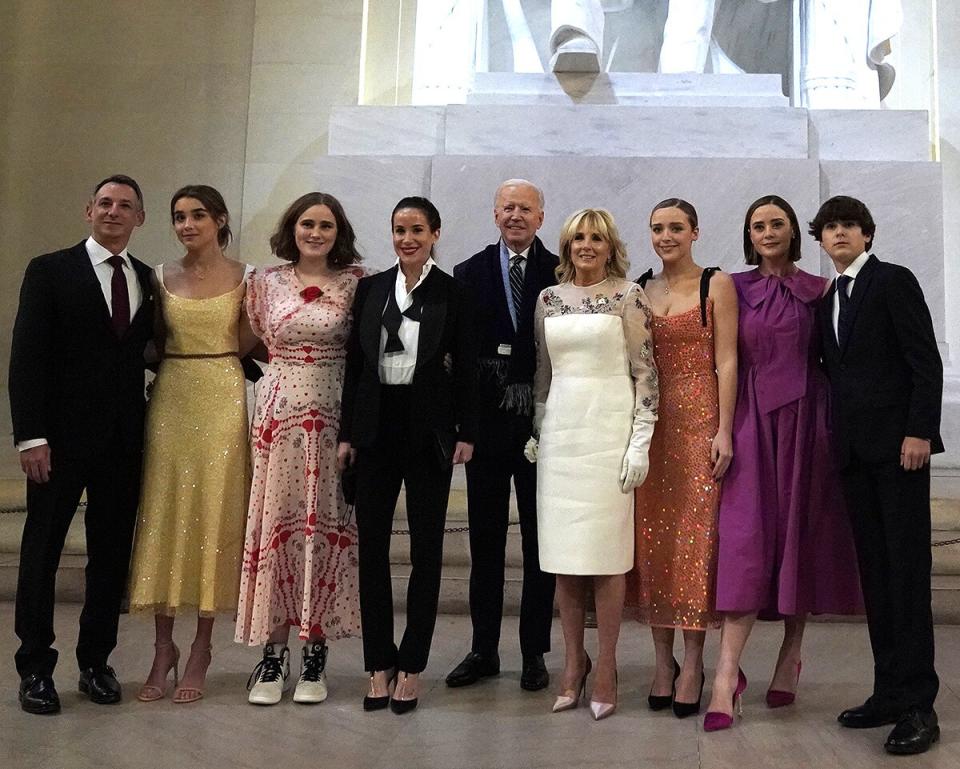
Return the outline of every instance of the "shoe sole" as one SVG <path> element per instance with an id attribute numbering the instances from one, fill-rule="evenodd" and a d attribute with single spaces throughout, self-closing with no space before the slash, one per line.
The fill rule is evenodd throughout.
<path id="1" fill-rule="evenodd" d="M 328 697 L 328 695 L 324 695 L 322 698 L 306 697 L 299 697 L 295 694 L 293 698 L 293 702 L 300 704 L 318 704 L 324 702 Z"/>
<path id="2" fill-rule="evenodd" d="M 50 706 L 31 706 L 25 705 L 21 700 L 20 706 L 23 711 L 30 714 L 43 715 L 51 715 L 59 713 L 62 707 L 58 704 Z"/>
<path id="3" fill-rule="evenodd" d="M 451 682 L 450 680 L 446 680 L 446 685 L 451 688 L 460 688 L 473 685 L 479 682 L 483 679 L 494 677 L 499 675 L 500 671 L 498 670 L 494 672 L 489 672 L 478 675 L 476 679 L 472 680 Z"/>
<path id="4" fill-rule="evenodd" d="M 522 679 L 520 683 L 520 688 L 525 691 L 530 691 L 530 692 L 543 690 L 549 686 L 549 680 L 541 684 L 533 684 L 525 683 Z"/>
<path id="5" fill-rule="evenodd" d="M 895 755 L 914 755 L 924 753 L 931 747 L 940 740 L 940 731 L 939 726 L 935 727 L 929 744 L 921 746 L 898 747 L 885 744 L 884 749 L 889 753 Z"/>
<path id="6" fill-rule="evenodd" d="M 78 687 L 78 691 L 88 697 L 91 702 L 102 705 L 116 704 L 120 702 L 123 696 L 119 694 L 114 697 L 108 698 L 99 698 L 92 694 L 88 685 L 79 682 Z"/>

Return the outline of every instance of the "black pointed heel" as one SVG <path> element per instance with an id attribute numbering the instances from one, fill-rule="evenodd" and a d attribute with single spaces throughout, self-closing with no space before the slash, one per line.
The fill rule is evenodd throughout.
<path id="1" fill-rule="evenodd" d="M 660 711 L 669 708 L 672 704 L 675 693 L 676 681 L 680 674 L 680 665 L 674 657 L 673 662 L 674 670 L 673 683 L 670 695 L 658 695 L 648 694 L 648 706 L 651 711 Z"/>
<path id="2" fill-rule="evenodd" d="M 701 676 L 701 684 L 698 697 L 695 703 L 690 703 L 678 702 L 675 698 L 673 701 L 673 713 L 678 718 L 685 718 L 699 713 L 701 707 L 701 703 L 705 680 L 705 675 L 702 671 Z"/>

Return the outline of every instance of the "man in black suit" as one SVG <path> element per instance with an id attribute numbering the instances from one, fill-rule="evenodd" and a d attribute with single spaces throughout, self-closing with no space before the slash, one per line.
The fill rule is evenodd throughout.
<path id="1" fill-rule="evenodd" d="M 524 446 L 532 432 L 532 382 L 535 365 L 533 325 L 535 302 L 541 290 L 556 283 L 557 256 L 548 251 L 536 235 L 544 216 L 542 191 L 526 180 L 513 179 L 503 182 L 495 193 L 494 219 L 502 238 L 454 268 L 454 276 L 471 288 L 477 298 L 481 372 L 480 423 L 473 459 L 466 467 L 471 561 L 470 600 L 473 635 L 471 650 L 445 681 L 451 687 L 471 685 L 481 678 L 500 673 L 498 649 L 503 605 L 504 575 L 511 477 L 514 483 L 522 537 L 523 579 L 519 633 L 522 658 L 521 688 L 532 691 L 547 687 L 549 678 L 542 655 L 549 650 L 555 578 L 539 569 L 536 504 L 536 468 L 524 456 Z"/>
<path id="2" fill-rule="evenodd" d="M 22 709 L 31 713 L 57 713 L 61 707 L 52 677 L 57 658 L 53 625 L 56 574 L 67 531 L 84 489 L 88 495 L 85 522 L 88 557 L 85 598 L 76 653 L 80 669 L 79 689 L 97 704 L 119 702 L 122 690 L 106 660 L 116 644 L 119 612 L 127 575 L 139 493 L 144 409 L 144 347 L 152 335 L 153 311 L 149 268 L 126 253 L 132 231 L 145 221 L 141 188 L 129 177 L 117 175 L 98 183 L 85 210 L 92 235 L 71 248 L 36 257 L 26 267 L 13 334 L 9 382 L 14 437 L 27 480 L 27 517 L 22 538 L 14 629 L 22 642 L 14 658 L 21 680 L 19 695 Z"/>
<path id="3" fill-rule="evenodd" d="M 934 705 L 939 682 L 935 671 L 930 576 L 931 567 L 930 454 L 944 451 L 939 431 L 943 372 L 929 311 L 916 278 L 907 268 L 881 261 L 867 252 L 874 242 L 875 224 L 867 207 L 857 199 L 839 195 L 823 203 L 809 229 L 832 260 L 838 275 L 818 309 L 824 362 L 833 387 L 833 423 L 844 489 L 853 524 L 875 668 L 873 693 L 863 705 L 843 711 L 837 720 L 849 728 L 867 728 L 896 723 L 885 745 L 888 753 L 921 753 L 940 737 Z"/>

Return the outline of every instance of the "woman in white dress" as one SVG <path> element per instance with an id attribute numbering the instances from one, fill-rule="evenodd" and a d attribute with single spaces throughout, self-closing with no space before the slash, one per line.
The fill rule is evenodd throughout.
<path id="1" fill-rule="evenodd" d="M 537 367 L 534 388 L 536 410 L 535 429 L 539 431 L 538 466 L 538 528 L 541 569 L 557 574 L 557 593 L 566 650 L 561 692 L 553 707 L 554 713 L 578 706 L 592 664 L 584 649 L 585 592 L 589 581 L 593 583 L 597 612 L 599 650 L 590 707 L 596 721 L 613 713 L 616 707 L 616 648 L 624 600 L 625 577 L 634 564 L 633 489 L 644 481 L 648 467 L 647 453 L 657 415 L 658 394 L 657 373 L 652 354 L 651 311 L 642 288 L 626 279 L 626 251 L 611 215 L 603 209 L 584 209 L 569 216 L 561 231 L 558 284 L 539 295 L 535 316 Z"/>

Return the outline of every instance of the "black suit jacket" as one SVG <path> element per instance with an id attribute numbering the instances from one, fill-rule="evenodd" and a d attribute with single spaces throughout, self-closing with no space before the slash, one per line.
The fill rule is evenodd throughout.
<path id="1" fill-rule="evenodd" d="M 152 335 L 154 307 L 149 267 L 130 256 L 141 287 L 142 302 L 123 338 L 119 340 L 112 327 L 110 313 L 83 241 L 71 248 L 35 257 L 25 271 L 13 334 L 9 378 L 9 389 L 15 442 L 45 437 L 51 448 L 55 467 L 57 454 L 80 458 L 93 453 L 142 450 L 144 407 L 144 347 Z"/>
<path id="2" fill-rule="evenodd" d="M 533 326 L 536 300 L 543 289 L 556 284 L 557 256 L 546 249 L 539 238 L 535 238 L 529 250 L 524 277 L 523 298 L 518 317 L 518 328 L 514 329 L 508 306 L 500 259 L 500 241 L 491 244 L 454 268 L 454 276 L 472 291 L 477 307 L 477 328 L 480 362 L 479 427 L 475 452 L 498 454 L 518 445 L 521 449 L 532 432 L 532 414 L 524 415 L 502 408 L 506 384 L 511 381 L 532 382 L 535 365 L 535 356 Z M 511 355 L 499 354 L 500 345 L 511 345 Z"/>
<path id="3" fill-rule="evenodd" d="M 930 439 L 933 454 L 944 450 L 939 430 L 941 410 L 943 371 L 930 314 L 915 276 L 905 267 L 881 261 L 871 255 L 854 282 L 850 299 L 852 316 L 851 331 L 842 350 L 838 345 L 832 318 L 836 281 L 832 283 L 824 300 L 818 306 L 818 316 L 822 341 L 822 357 L 831 382 L 834 432 L 838 445 L 841 468 L 854 457 L 869 462 L 898 461 L 902 442 L 906 436 Z"/>
<path id="4" fill-rule="evenodd" d="M 412 440 L 433 439 L 451 435 L 460 441 L 474 443 L 477 431 L 477 338 L 475 330 L 473 302 L 464 286 L 434 266 L 418 290 L 423 297 L 415 372 L 412 383 L 412 423 L 418 434 L 411 436 Z M 363 278 L 358 283 L 353 306 L 353 325 L 348 344 L 342 403 L 340 440 L 349 442 L 356 448 L 374 446 L 380 420 L 380 399 L 379 356 L 383 313 L 389 292 L 394 290 L 398 267 L 386 271 Z"/>

